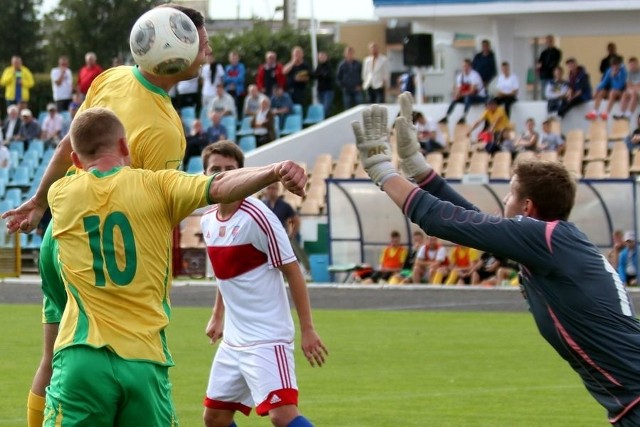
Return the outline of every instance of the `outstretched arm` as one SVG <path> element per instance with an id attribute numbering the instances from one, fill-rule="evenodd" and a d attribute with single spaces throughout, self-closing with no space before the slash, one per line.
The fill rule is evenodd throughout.
<path id="1" fill-rule="evenodd" d="M 216 292 L 216 297 L 212 313 L 205 330 L 205 333 L 210 339 L 211 344 L 215 344 L 217 340 L 221 338 L 223 334 L 224 318 L 224 302 L 221 293 L 218 288 Z"/>
<path id="2" fill-rule="evenodd" d="M 67 135 L 60 141 L 36 191 L 35 195 L 17 208 L 3 213 L 2 218 L 7 218 L 7 230 L 11 233 L 19 231 L 28 233 L 36 228 L 48 206 L 47 195 L 50 186 L 57 180 L 63 177 L 72 164 L 71 159 L 71 149 L 70 137 Z"/>
<path id="3" fill-rule="evenodd" d="M 286 161 L 261 167 L 245 168 L 222 172 L 216 175 L 209 189 L 210 203 L 229 203 L 243 199 L 261 190 L 271 184 L 279 181 L 284 185 L 285 189 L 293 193 L 302 197 L 304 196 L 304 190 L 307 180 L 306 173 L 303 168 L 292 161 Z"/>

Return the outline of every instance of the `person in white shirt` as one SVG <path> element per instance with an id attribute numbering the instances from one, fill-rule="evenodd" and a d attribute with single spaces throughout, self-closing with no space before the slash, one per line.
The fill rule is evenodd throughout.
<path id="1" fill-rule="evenodd" d="M 446 248 L 439 243 L 439 238 L 432 236 L 428 236 L 427 244 L 423 245 L 418 251 L 414 263 L 412 274 L 413 283 L 422 283 L 426 280 L 427 283 L 434 283 L 436 279 L 435 276 L 441 266 L 446 266 L 448 262 Z M 441 282 L 441 277 L 438 281 Z"/>
<path id="2" fill-rule="evenodd" d="M 60 56 L 58 60 L 58 66 L 53 68 L 50 73 L 52 88 L 53 99 L 56 104 L 58 111 L 67 111 L 72 100 L 73 88 L 73 78 L 71 70 L 69 68 L 68 57 L 64 56 Z"/>
<path id="3" fill-rule="evenodd" d="M 431 117 L 426 117 L 420 112 L 414 112 L 413 116 L 413 120 L 418 136 L 418 140 L 422 154 L 426 155 L 431 152 L 444 150 L 446 148 L 446 144 L 444 137 L 437 124 Z"/>
<path id="4" fill-rule="evenodd" d="M 569 90 L 569 84 L 563 77 L 563 68 L 559 66 L 554 68 L 553 73 L 553 79 L 548 81 L 546 86 L 544 95 L 547 100 L 547 112 L 551 115 L 557 116 L 560 108 L 566 100 Z"/>
<path id="5" fill-rule="evenodd" d="M 41 130 L 41 138 L 47 146 L 56 147 L 62 136 L 63 120 L 62 115 L 58 113 L 56 104 L 51 103 L 47 105 L 47 115 L 43 122 Z"/>
<path id="6" fill-rule="evenodd" d="M 390 79 L 390 67 L 389 62 L 386 56 L 380 54 L 378 45 L 375 43 L 370 43 L 369 48 L 370 55 L 364 59 L 362 69 L 362 79 L 363 83 L 362 88 L 367 92 L 369 102 L 374 103 L 381 104 L 385 102 L 385 89 L 388 87 Z"/>
<path id="7" fill-rule="evenodd" d="M 471 60 L 465 59 L 462 66 L 462 72 L 457 76 L 455 89 L 452 100 L 449 106 L 445 117 L 440 120 L 440 123 L 448 123 L 448 119 L 457 104 L 460 103 L 464 104 L 464 111 L 463 115 L 457 123 L 462 124 L 466 123 L 466 115 L 473 104 L 483 104 L 486 102 L 487 94 L 481 77 L 476 71 L 472 69 Z"/>
<path id="8" fill-rule="evenodd" d="M 3 141 L 10 142 L 8 141 L 17 140 L 19 135 L 21 124 L 20 114 L 20 110 L 18 106 L 14 104 L 7 107 L 7 116 L 3 123 L 2 127 Z"/>
<path id="9" fill-rule="evenodd" d="M 195 77 L 191 79 L 178 82 L 176 86 L 177 96 L 176 100 L 179 108 L 190 107 L 195 107 L 197 108 L 199 100 L 198 97 L 199 81 L 199 77 Z"/>
<path id="10" fill-rule="evenodd" d="M 216 95 L 213 99 L 208 107 L 209 114 L 215 111 L 220 113 L 224 116 L 226 115 L 230 115 L 237 118 L 237 113 L 235 99 L 229 94 L 225 91 L 223 83 L 216 86 Z"/>
<path id="11" fill-rule="evenodd" d="M 516 75 L 511 73 L 509 62 L 502 62 L 501 67 L 501 72 L 497 80 L 496 87 L 498 92 L 494 97 L 499 105 L 504 105 L 505 111 L 508 117 L 510 117 L 511 107 L 513 103 L 517 101 L 517 95 L 519 88 L 519 81 Z"/>
<path id="12" fill-rule="evenodd" d="M 216 86 L 223 83 L 224 72 L 224 68 L 221 63 L 216 62 L 214 53 L 209 56 L 209 63 L 204 65 L 201 69 L 200 74 L 200 78 L 202 83 L 201 96 L 201 104 L 203 109 L 206 109 L 211 103 L 211 102 L 216 95 Z"/>
<path id="13" fill-rule="evenodd" d="M 257 146 L 259 147 L 276 139 L 274 125 L 275 127 L 274 115 L 271 109 L 271 105 L 270 101 L 266 96 L 262 96 L 261 102 L 258 109 L 254 114 L 251 123 L 256 140 Z"/>
<path id="14" fill-rule="evenodd" d="M 251 84 L 247 88 L 248 94 L 244 101 L 243 113 L 243 117 L 247 117 L 254 116 L 259 109 L 263 100 L 268 98 L 263 94 L 259 91 L 257 85 Z"/>
<path id="15" fill-rule="evenodd" d="M 10 157 L 10 153 L 6 145 L 1 142 L 0 143 L 0 168 L 7 168 L 9 167 Z M 0 132 L 0 138 L 2 135 L 1 130 Z"/>
<path id="16" fill-rule="evenodd" d="M 313 425 L 298 411 L 298 391 L 293 356 L 295 330 L 283 275 L 286 277 L 299 320 L 302 352 L 312 366 L 324 364 L 328 351 L 314 327 L 306 284 L 285 230 L 276 215 L 260 200 L 250 197 L 240 201 L 215 205 L 201 217 L 202 232 L 218 287 L 212 314 L 205 331 L 212 344 L 222 339 L 212 363 L 204 404 L 205 408 L 203 418 L 205 426 L 233 426 L 236 410 L 248 416 L 254 406 L 259 416 L 268 416 L 274 426 L 309 427 Z M 234 142 L 222 141 L 206 146 L 202 155 L 205 174 L 210 175 L 244 167 L 244 154 Z"/>

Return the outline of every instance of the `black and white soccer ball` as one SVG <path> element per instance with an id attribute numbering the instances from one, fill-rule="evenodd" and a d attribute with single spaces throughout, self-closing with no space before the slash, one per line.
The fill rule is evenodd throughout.
<path id="1" fill-rule="evenodd" d="M 130 34 L 130 47 L 133 58 L 140 68 L 152 74 L 159 76 L 167 76 L 177 74 L 188 68 L 196 60 L 199 49 L 199 38 L 197 29 L 189 17 L 179 10 L 169 7 L 159 7 L 151 10 L 142 15 L 135 23 Z"/>

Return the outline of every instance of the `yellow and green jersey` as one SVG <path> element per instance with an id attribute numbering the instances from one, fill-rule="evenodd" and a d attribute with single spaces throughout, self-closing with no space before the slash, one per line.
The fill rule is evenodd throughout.
<path id="1" fill-rule="evenodd" d="M 123 167 L 104 172 L 92 171 L 65 177 L 54 183 L 49 190 L 48 199 L 53 219 L 53 237 L 57 240 L 60 269 L 67 293 L 68 301 L 61 320 L 55 351 L 74 345 L 87 345 L 95 347 L 107 347 L 126 360 L 144 360 L 166 365 L 173 365 L 166 343 L 164 332 L 170 317 L 169 293 L 171 278 L 172 229 L 195 209 L 210 204 L 208 194 L 212 177 L 201 175 L 190 175 L 174 170 L 153 171 Z"/>
<path id="2" fill-rule="evenodd" d="M 186 141 L 183 126 L 179 116 L 172 105 L 169 95 L 161 88 L 154 85 L 145 78 L 136 67 L 122 66 L 109 69 L 102 73 L 94 80 L 85 100 L 78 111 L 93 107 L 102 107 L 111 109 L 124 124 L 131 153 L 131 167 L 150 170 L 179 169 L 185 153 Z"/>

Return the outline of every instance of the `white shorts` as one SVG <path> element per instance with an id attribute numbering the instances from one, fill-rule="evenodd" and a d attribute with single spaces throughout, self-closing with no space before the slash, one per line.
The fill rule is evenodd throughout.
<path id="1" fill-rule="evenodd" d="M 217 351 L 211 369 L 204 405 L 208 408 L 239 411 L 246 415 L 250 413 L 252 407 L 256 407 L 256 412 L 262 416 L 267 415 L 270 410 L 276 407 L 298 403 L 298 394 L 293 353 L 294 347 L 293 343 L 268 345 L 246 349 L 239 349 L 228 346 L 223 341 Z"/>

